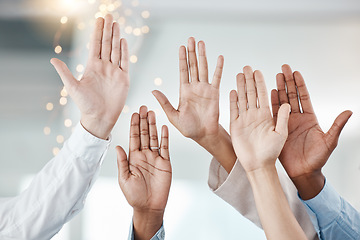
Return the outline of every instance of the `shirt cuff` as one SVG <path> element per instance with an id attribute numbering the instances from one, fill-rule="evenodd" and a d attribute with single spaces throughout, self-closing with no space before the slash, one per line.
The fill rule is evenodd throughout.
<path id="1" fill-rule="evenodd" d="M 165 232 L 163 224 L 161 227 L 156 233 L 150 240 L 164 240 L 165 238 Z M 129 235 L 128 240 L 133 240 L 135 239 L 134 234 L 133 222 L 131 222 L 129 233 Z"/>
<path id="2" fill-rule="evenodd" d="M 299 197 L 308 209 L 316 215 L 320 229 L 328 225 L 336 219 L 341 213 L 341 205 L 342 205 L 340 196 L 330 184 L 325 180 L 325 184 L 323 188 L 319 194 L 313 198 L 309 200 L 304 201 Z"/>
<path id="3" fill-rule="evenodd" d="M 111 135 L 108 140 L 104 140 L 96 137 L 90 133 L 86 130 L 84 128 L 79 122 L 70 138 L 66 141 L 65 145 L 67 146 L 71 153 L 77 157 L 81 157 L 86 162 L 92 162 L 97 161 L 102 158 L 105 150 L 107 149 L 111 142 Z"/>
<path id="4" fill-rule="evenodd" d="M 239 176 L 246 176 L 246 174 L 239 161 L 237 159 L 230 173 L 228 173 L 215 158 L 213 158 L 210 165 L 208 183 L 209 186 L 212 191 L 217 194 L 221 194 L 223 192 L 228 192 L 230 189 L 227 188 L 233 188 L 233 186 L 238 184 L 239 180 Z"/>

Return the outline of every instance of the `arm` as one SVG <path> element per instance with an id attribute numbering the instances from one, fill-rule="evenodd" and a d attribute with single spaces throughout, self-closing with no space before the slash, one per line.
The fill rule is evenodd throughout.
<path id="1" fill-rule="evenodd" d="M 92 38 L 89 58 L 83 78 L 79 82 L 75 79 L 64 63 L 57 59 L 52 59 L 51 62 L 59 74 L 67 90 L 80 110 L 81 114 L 81 122 L 72 136 L 65 144 L 61 152 L 41 170 L 27 190 L 17 197 L 12 199 L 6 199 L 1 208 L 0 233 L 1 238 L 22 239 L 49 239 L 59 231 L 63 225 L 81 210 L 87 194 L 95 180 L 109 143 L 108 139 L 111 131 L 117 120 L 124 105 L 129 86 L 128 67 L 128 53 L 126 41 L 120 38 L 119 24 L 113 22 L 112 15 L 107 15 L 105 19 L 101 18 L 97 19 L 95 29 Z"/>
<path id="2" fill-rule="evenodd" d="M 230 174 L 227 173 L 216 160 L 212 160 L 210 167 L 209 181 L 208 183 L 211 189 L 214 193 L 233 207 L 242 215 L 260 228 L 262 228 L 261 222 L 256 208 L 254 196 L 251 186 L 244 169 L 239 161 L 236 162 Z M 281 185 L 292 212 L 307 236 L 307 238 L 313 240 L 318 239 L 318 236 L 307 212 L 305 207 L 298 196 L 296 188 L 281 165 L 276 164 L 277 170 Z"/>
<path id="3" fill-rule="evenodd" d="M 331 239 L 343 239 L 345 240 L 360 239 L 360 213 L 355 209 L 338 194 L 327 181 L 325 183 L 324 187 L 321 191 L 317 196 L 311 199 L 304 201 L 303 202 L 307 209 L 310 214 L 314 214 L 316 216 L 319 229 L 320 238 L 324 240 Z"/>
<path id="4" fill-rule="evenodd" d="M 305 200 L 311 199 L 318 195 L 324 187 L 325 183 L 325 178 L 322 172 L 322 168 L 328 160 L 331 154 L 336 147 L 341 131 L 352 114 L 352 111 L 346 111 L 340 114 L 335 120 L 332 126 L 327 133 L 323 132 L 319 125 L 311 103 L 310 96 L 302 76 L 299 72 L 292 72 L 291 67 L 283 64 L 282 69 L 283 73 L 277 74 L 277 90 L 272 90 L 271 98 L 274 118 L 276 119 L 280 104 L 286 103 L 290 103 L 292 109 L 289 119 L 289 136 L 279 157 L 281 162 L 298 191 L 300 197 Z M 311 218 L 314 226 L 319 229 L 317 218 Z"/>
<path id="5" fill-rule="evenodd" d="M 195 42 L 194 38 L 189 38 L 187 52 L 185 47 L 181 46 L 179 50 L 180 89 L 179 104 L 177 110 L 173 107 L 164 94 L 159 91 L 153 91 L 154 96 L 156 97 L 166 114 L 169 120 L 184 136 L 192 139 L 204 148 L 217 159 L 227 172 L 230 172 L 235 162 L 236 158 L 231 142 L 230 136 L 219 123 L 219 89 L 223 67 L 224 58 L 219 55 L 216 68 L 212 82 L 209 84 L 208 75 L 208 70 L 205 46 L 203 41 L 198 42 L 198 48 L 199 64 L 197 60 Z"/>
<path id="6" fill-rule="evenodd" d="M 88 193 L 95 181 L 110 141 L 106 141 L 95 137 L 89 133 L 79 124 L 73 134 L 65 143 L 58 155 L 48 162 L 32 181 L 28 188 L 17 197 L 1 200 L 0 207 L 0 239 L 18 239 L 41 240 L 47 240 L 51 238 L 62 228 L 63 224 L 71 219 L 81 211 Z"/>
<path id="7" fill-rule="evenodd" d="M 141 106 L 139 113 L 134 113 L 131 120 L 129 151 L 128 158 L 125 152 L 121 147 L 117 146 L 119 177 L 119 185 L 129 203 L 133 208 L 133 233 L 136 240 L 164 238 L 162 227 L 164 213 L 170 189 L 172 173 L 169 155 L 168 144 L 168 130 L 166 126 L 162 127 L 160 150 L 159 148 L 156 125 L 155 114 L 153 111 L 147 112 L 147 107 Z"/>
<path id="8" fill-rule="evenodd" d="M 241 157 L 239 159 L 245 170 L 253 190 L 256 205 L 263 228 L 268 239 L 306 239 L 305 234 L 296 220 L 289 206 L 282 189 L 280 183 L 275 167 L 275 162 L 284 144 L 288 134 L 287 127 L 290 107 L 287 103 L 280 107 L 276 127 L 270 112 L 265 83 L 261 72 L 257 71 L 254 74 L 250 67 L 244 67 L 244 74 L 237 75 L 237 86 L 238 92 L 233 90 L 230 94 L 230 132 L 236 155 Z"/>

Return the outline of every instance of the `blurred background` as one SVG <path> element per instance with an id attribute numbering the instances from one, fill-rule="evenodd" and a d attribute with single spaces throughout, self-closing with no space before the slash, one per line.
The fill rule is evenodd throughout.
<path id="1" fill-rule="evenodd" d="M 188 37 L 193 36 L 198 40 L 204 40 L 207 46 L 210 75 L 214 72 L 217 56 L 221 54 L 225 56 L 225 67 L 221 85 L 220 122 L 228 130 L 229 114 L 228 94 L 235 86 L 235 76 L 246 64 L 263 71 L 269 92 L 275 85 L 275 76 L 281 69 L 281 64 L 288 63 L 295 70 L 301 71 L 306 81 L 322 129 L 326 132 L 338 114 L 344 110 L 349 109 L 355 112 L 341 134 L 339 144 L 324 170 L 328 180 L 353 206 L 360 210 L 360 192 L 356 186 L 360 178 L 360 2 L 356 0 L 291 0 L 221 0 L 51 0 L 0 0 L 0 122 L 1 128 L 0 147 L 0 197 L 10 197 L 19 194 L 29 183 L 33 177 L 59 150 L 79 120 L 79 113 L 64 89 L 60 79 L 49 62 L 53 56 L 66 61 L 76 77 L 80 78 L 86 66 L 89 37 L 95 17 L 103 16 L 108 12 L 112 13 L 121 25 L 123 36 L 128 39 L 131 52 L 131 87 L 126 105 L 113 132 L 113 141 L 102 167 L 101 174 L 88 197 L 85 209 L 61 230 L 53 239 L 70 240 L 126 239 L 131 219 L 132 211 L 118 188 L 115 146 L 120 145 L 127 149 L 130 115 L 144 104 L 157 113 L 158 125 L 167 124 L 170 128 L 170 147 L 173 170 L 173 182 L 164 222 L 167 239 L 265 239 L 263 232 L 210 191 L 207 184 L 208 172 L 211 156 L 194 142 L 183 137 L 169 122 L 151 93 L 155 88 L 163 91 L 175 106 L 178 102 L 178 49 L 180 45 L 186 45 Z"/>

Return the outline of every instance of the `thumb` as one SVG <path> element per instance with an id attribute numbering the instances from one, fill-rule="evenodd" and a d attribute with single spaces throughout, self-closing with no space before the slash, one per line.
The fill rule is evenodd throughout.
<path id="1" fill-rule="evenodd" d="M 75 79 L 65 63 L 58 59 L 54 58 L 52 58 L 50 62 L 54 67 L 59 75 L 66 89 L 69 89 L 79 82 Z"/>
<path id="2" fill-rule="evenodd" d="M 161 106 L 168 118 L 170 122 L 174 124 L 174 122 L 176 119 L 178 115 L 178 111 L 173 107 L 165 95 L 161 92 L 157 90 L 152 91 L 152 93 L 155 97 Z"/>
<path id="3" fill-rule="evenodd" d="M 275 131 L 286 138 L 287 138 L 288 134 L 288 123 L 290 111 L 290 105 L 287 103 L 280 105 L 280 107 L 277 116 L 277 121 Z"/>
<path id="4" fill-rule="evenodd" d="M 347 111 L 342 112 L 335 120 L 328 132 L 327 132 L 325 137 L 328 144 L 330 146 L 334 148 L 336 147 L 340 134 L 345 125 L 351 116 L 352 115 L 352 111 L 347 110 Z"/>
<path id="5" fill-rule="evenodd" d="M 119 180 L 122 179 L 127 180 L 129 176 L 130 173 L 129 168 L 129 164 L 127 160 L 127 156 L 123 148 L 119 146 L 116 147 L 117 157 L 118 173 L 119 177 L 118 175 Z"/>

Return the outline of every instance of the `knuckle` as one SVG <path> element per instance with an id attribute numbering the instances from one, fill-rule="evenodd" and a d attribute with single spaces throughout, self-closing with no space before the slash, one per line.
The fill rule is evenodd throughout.
<path id="1" fill-rule="evenodd" d="M 310 99 L 310 96 L 306 94 L 302 95 L 300 95 L 300 99 L 303 100 L 305 100 L 306 101 Z"/>
<path id="2" fill-rule="evenodd" d="M 297 99 L 298 97 L 298 95 L 294 92 L 290 91 L 292 92 L 288 92 L 288 98 L 294 100 L 292 99 Z"/>
<path id="3" fill-rule="evenodd" d="M 147 129 L 143 129 L 140 131 L 140 135 L 148 135 L 148 133 L 149 133 Z"/>
<path id="4" fill-rule="evenodd" d="M 137 133 L 132 133 L 131 135 L 130 133 L 130 138 L 138 138 L 140 135 Z"/>
<path id="5" fill-rule="evenodd" d="M 256 94 L 256 93 L 255 89 L 248 89 L 247 92 L 248 95 L 252 95 Z"/>

